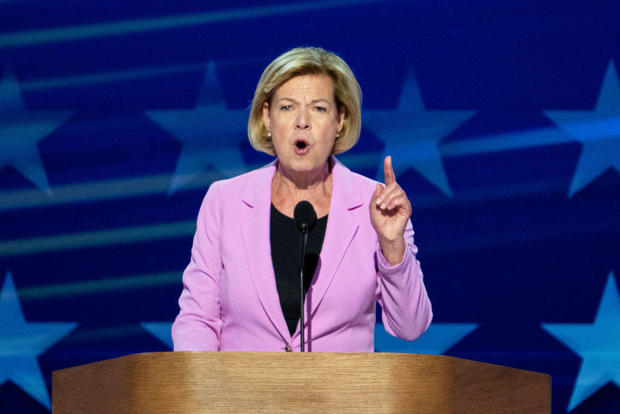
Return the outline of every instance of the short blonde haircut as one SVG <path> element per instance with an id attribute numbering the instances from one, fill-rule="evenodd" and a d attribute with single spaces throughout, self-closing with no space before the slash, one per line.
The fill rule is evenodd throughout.
<path id="1" fill-rule="evenodd" d="M 361 127 L 361 89 L 352 71 L 345 61 L 335 54 L 318 47 L 300 47 L 288 51 L 278 57 L 268 65 L 262 74 L 255 91 L 248 122 L 248 136 L 251 144 L 255 149 L 275 156 L 274 148 L 263 122 L 263 109 L 265 102 L 269 103 L 278 87 L 296 76 L 312 74 L 327 74 L 333 81 L 335 100 L 337 107 L 344 109 L 344 118 L 343 127 L 336 139 L 332 154 L 342 153 L 353 147 L 359 138 Z"/>

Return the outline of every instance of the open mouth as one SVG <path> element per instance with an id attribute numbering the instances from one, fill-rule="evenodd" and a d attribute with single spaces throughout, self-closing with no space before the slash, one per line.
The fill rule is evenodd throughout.
<path id="1" fill-rule="evenodd" d="M 305 141 L 300 139 L 295 141 L 294 146 L 295 152 L 300 155 L 302 155 L 306 153 L 309 147 L 308 143 Z"/>

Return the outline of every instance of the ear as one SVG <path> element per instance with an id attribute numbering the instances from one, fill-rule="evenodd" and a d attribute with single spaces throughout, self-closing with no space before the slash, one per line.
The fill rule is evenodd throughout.
<path id="1" fill-rule="evenodd" d="M 270 127 L 269 108 L 269 103 L 267 102 L 266 101 L 263 105 L 263 123 L 268 132 L 269 130 L 270 132 Z"/>
<path id="2" fill-rule="evenodd" d="M 344 125 L 344 121 L 346 113 L 346 110 L 344 106 L 340 106 L 338 116 L 337 127 L 338 135 L 342 130 Z"/>

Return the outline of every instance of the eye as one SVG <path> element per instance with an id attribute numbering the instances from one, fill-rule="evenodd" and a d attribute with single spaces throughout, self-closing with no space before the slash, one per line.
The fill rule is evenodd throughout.
<path id="1" fill-rule="evenodd" d="M 316 106 L 316 110 L 319 112 L 327 112 L 327 108 L 322 106 Z"/>
<path id="2" fill-rule="evenodd" d="M 280 108 L 281 111 L 289 111 L 291 109 L 291 105 L 290 104 L 288 105 L 282 105 Z"/>

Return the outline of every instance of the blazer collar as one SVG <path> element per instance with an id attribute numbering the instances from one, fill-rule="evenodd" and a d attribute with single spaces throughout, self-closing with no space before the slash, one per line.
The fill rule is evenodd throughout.
<path id="1" fill-rule="evenodd" d="M 242 197 L 243 202 L 249 207 L 249 212 L 242 220 L 243 232 L 245 247 L 245 252 L 248 262 L 251 279 L 263 309 L 273 326 L 282 338 L 284 343 L 290 343 L 291 337 L 281 309 L 271 257 L 270 232 L 271 183 L 276 167 L 276 160 L 266 166 L 256 170 L 254 176 L 249 180 Z"/>
<path id="2" fill-rule="evenodd" d="M 306 311 L 306 323 L 310 325 L 308 338 L 312 339 L 312 316 L 319 306 L 337 272 L 344 257 L 359 228 L 361 207 L 364 204 L 359 189 L 354 183 L 352 172 L 333 157 L 334 164 L 332 174 L 333 184 L 332 195 L 326 232 L 321 251 L 316 276 L 307 294 Z"/>
<path id="3" fill-rule="evenodd" d="M 248 183 L 242 196 L 242 200 L 250 207 L 255 207 L 267 201 L 270 208 L 271 192 L 271 182 L 277 166 L 277 160 L 275 160 L 270 163 L 254 171 L 254 175 Z"/>

